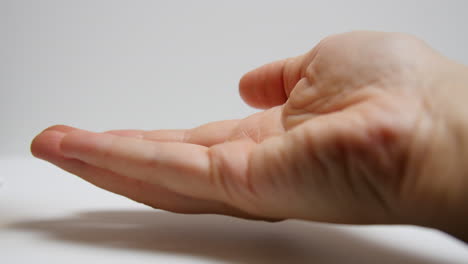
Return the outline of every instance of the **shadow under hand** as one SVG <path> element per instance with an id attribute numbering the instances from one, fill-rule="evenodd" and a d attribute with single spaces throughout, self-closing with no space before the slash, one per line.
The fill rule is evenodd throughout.
<path id="1" fill-rule="evenodd" d="M 58 240 L 108 248 L 120 248 L 152 252 L 182 254 L 234 263 L 250 263 L 254 264 L 273 263 L 429 263 L 439 263 L 439 262 L 380 245 L 374 241 L 370 241 L 342 230 L 325 225 L 315 224 L 299 221 L 288 221 L 276 223 L 243 220 L 224 216 L 206 215 L 182 215 L 150 210 L 104 211 L 87 212 L 64 218 L 38 221 L 18 222 L 8 227 L 12 229 L 25 229 L 44 233 Z"/>

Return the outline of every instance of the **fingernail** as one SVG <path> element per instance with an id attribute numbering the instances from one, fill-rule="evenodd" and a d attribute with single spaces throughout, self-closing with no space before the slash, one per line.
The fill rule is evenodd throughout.
<path id="1" fill-rule="evenodd" d="M 30 148 L 32 155 L 38 158 L 48 160 L 52 159 L 57 157 L 60 153 L 59 147 L 60 143 L 66 134 L 62 132 L 53 130 L 48 130 L 41 133 L 34 138 L 31 144 Z"/>
<path id="2" fill-rule="evenodd" d="M 68 158 L 75 158 L 80 159 L 81 156 L 98 151 L 103 147 L 101 146 L 111 143 L 113 135 L 102 133 L 96 133 L 82 130 L 78 130 L 69 133 L 64 137 L 60 145 L 60 148 L 63 155 Z"/>

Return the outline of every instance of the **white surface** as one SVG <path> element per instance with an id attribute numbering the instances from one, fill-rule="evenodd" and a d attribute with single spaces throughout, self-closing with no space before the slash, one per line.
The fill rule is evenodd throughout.
<path id="1" fill-rule="evenodd" d="M 33 136 L 49 125 L 61 123 L 98 131 L 117 128 L 186 128 L 210 121 L 243 117 L 253 111 L 242 102 L 237 93 L 237 83 L 242 74 L 267 62 L 304 53 L 310 49 L 321 39 L 330 34 L 359 29 L 409 32 L 422 38 L 446 55 L 468 64 L 468 33 L 466 33 L 468 0 L 398 0 L 386 1 L 364 0 L 329 0 L 325 1 L 303 0 L 274 1 L 270 0 L 199 0 L 195 1 L 117 0 L 0 0 L 0 155 L 28 156 L 28 146 Z"/>
<path id="2" fill-rule="evenodd" d="M 179 215 L 151 209 L 94 187 L 74 176 L 57 169 L 41 161 L 28 159 L 5 159 L 0 162 L 1 177 L 6 181 L 0 189 L 0 263 L 103 263 L 250 263 L 254 264 L 279 263 L 375 263 L 384 264 L 407 263 L 435 264 L 468 263 L 468 246 L 438 231 L 414 227 L 396 227 L 384 226 L 362 227 L 327 225 L 297 221 L 287 221 L 276 223 L 242 220 L 229 217 L 209 215 Z"/>
<path id="3" fill-rule="evenodd" d="M 149 129 L 190 127 L 209 121 L 242 117 L 255 111 L 244 105 L 237 94 L 237 82 L 243 73 L 266 62 L 300 54 L 310 49 L 322 38 L 330 34 L 358 29 L 407 32 L 419 36 L 446 55 L 468 65 L 468 35 L 464 31 L 467 19 L 468 2 L 462 0 L 414 1 L 402 0 L 384 1 L 362 0 L 295 1 L 247 0 L 228 1 L 212 0 L 183 1 L 91 0 L 0 0 L 0 159 L 0 178 L 4 180 L 0 190 L 0 263 L 296 263 L 467 263 L 468 255 L 465 245 L 439 232 L 411 227 L 340 227 L 292 221 L 272 224 L 246 221 L 221 216 L 184 216 L 155 211 L 94 187 L 43 162 L 19 159 L 9 160 L 11 156 L 29 157 L 29 144 L 34 135 L 49 125 L 61 123 L 98 131 L 116 128 L 138 128 Z"/>

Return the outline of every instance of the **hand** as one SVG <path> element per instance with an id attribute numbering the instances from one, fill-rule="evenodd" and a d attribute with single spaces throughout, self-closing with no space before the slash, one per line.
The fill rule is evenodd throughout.
<path id="1" fill-rule="evenodd" d="M 292 218 L 349 224 L 402 223 L 423 225 L 439 228 L 461 237 L 466 237 L 468 167 L 465 160 L 468 156 L 465 100 L 468 86 L 466 67 L 444 58 L 418 39 L 399 33 L 354 32 L 327 37 L 307 54 L 266 65 L 247 74 L 240 80 L 240 94 L 251 106 L 268 109 L 241 120 L 230 120 L 211 123 L 189 130 L 158 130 L 154 131 L 124 130 L 95 133 L 64 126 L 55 126 L 47 129 L 37 136 L 32 143 L 32 153 L 100 187 L 156 208 L 183 213 L 212 213 L 270 220 Z"/>

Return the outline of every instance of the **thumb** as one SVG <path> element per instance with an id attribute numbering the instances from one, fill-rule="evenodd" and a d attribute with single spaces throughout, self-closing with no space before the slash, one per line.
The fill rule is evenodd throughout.
<path id="1" fill-rule="evenodd" d="M 241 79 L 239 85 L 239 91 L 242 98 L 246 103 L 253 107 L 265 109 L 285 103 L 292 89 L 302 77 L 304 70 L 304 60 L 305 56 L 299 56 L 270 63 L 262 66 L 245 74 Z"/>

